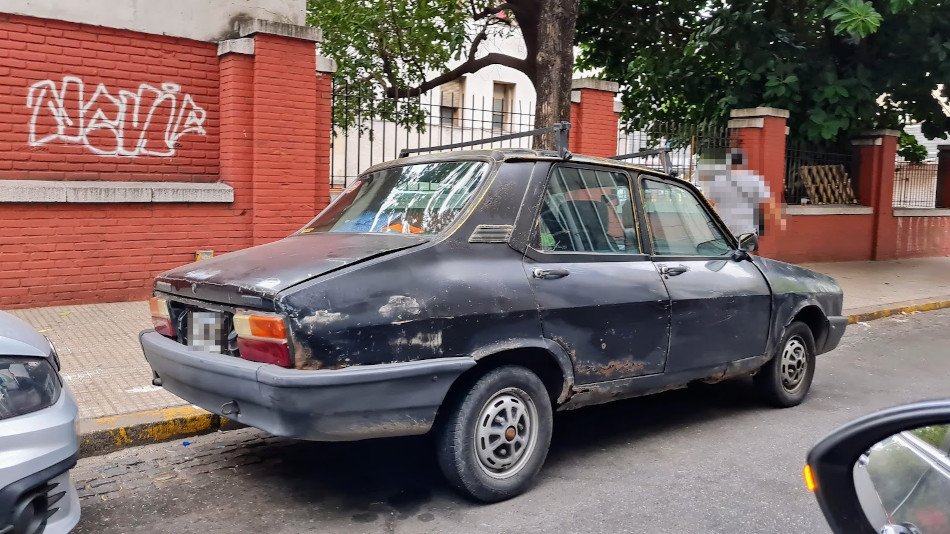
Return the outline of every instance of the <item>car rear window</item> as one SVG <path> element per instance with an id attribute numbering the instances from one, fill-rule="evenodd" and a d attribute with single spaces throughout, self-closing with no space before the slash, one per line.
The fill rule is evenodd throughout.
<path id="1" fill-rule="evenodd" d="M 458 161 L 417 164 L 393 167 L 363 176 L 341 193 L 339 198 L 305 227 L 300 232 L 392 233 L 430 235 L 439 233 L 453 223 L 468 203 L 484 178 L 489 167 L 488 163 L 476 161 Z"/>

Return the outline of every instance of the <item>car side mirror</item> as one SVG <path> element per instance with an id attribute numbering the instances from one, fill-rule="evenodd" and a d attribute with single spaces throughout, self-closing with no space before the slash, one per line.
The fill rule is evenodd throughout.
<path id="1" fill-rule="evenodd" d="M 758 238 L 757 234 L 753 233 L 745 233 L 738 236 L 739 250 L 749 253 L 752 253 L 757 251 L 759 247 Z"/>
<path id="2" fill-rule="evenodd" d="M 921 534 L 950 531 L 950 400 L 924 402 L 888 409 L 857 420 L 833 432 L 817 444 L 809 453 L 804 473 L 806 486 L 815 493 L 826 519 L 835 533 L 851 533 Z"/>

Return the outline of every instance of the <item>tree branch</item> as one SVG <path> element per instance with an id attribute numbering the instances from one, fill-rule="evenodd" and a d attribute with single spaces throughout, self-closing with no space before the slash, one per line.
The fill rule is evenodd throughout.
<path id="1" fill-rule="evenodd" d="M 400 98 L 415 97 L 443 84 L 456 79 L 465 74 L 472 73 L 491 65 L 500 65 L 509 67 L 527 74 L 529 66 L 526 60 L 513 57 L 506 54 L 492 53 L 476 59 L 471 57 L 466 61 L 453 69 L 425 82 L 414 88 L 402 89 L 392 87 L 386 88 L 386 96 L 390 98 Z"/>
<path id="2" fill-rule="evenodd" d="M 473 39 L 468 56 L 468 61 L 474 61 L 477 50 L 480 45 L 487 37 L 487 25 L 485 29 L 484 27 L 481 32 Z"/>
<path id="3" fill-rule="evenodd" d="M 387 81 L 390 86 L 395 86 L 397 83 L 397 77 L 393 68 L 392 61 L 388 53 L 384 50 L 380 50 L 380 55 L 382 62 L 382 69 L 386 76 Z"/>

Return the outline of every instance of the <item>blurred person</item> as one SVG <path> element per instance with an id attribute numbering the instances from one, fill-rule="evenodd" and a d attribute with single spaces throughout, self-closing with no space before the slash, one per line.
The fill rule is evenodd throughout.
<path id="1" fill-rule="evenodd" d="M 696 175 L 699 186 L 730 231 L 736 236 L 748 233 L 763 235 L 764 221 L 769 218 L 783 231 L 786 225 L 781 206 L 776 202 L 762 176 L 747 168 L 747 158 L 741 150 L 730 150 L 724 159 L 702 159 L 698 162 Z"/>

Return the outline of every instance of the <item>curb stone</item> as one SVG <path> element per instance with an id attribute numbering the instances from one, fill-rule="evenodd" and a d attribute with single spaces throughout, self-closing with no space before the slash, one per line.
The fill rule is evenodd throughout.
<path id="1" fill-rule="evenodd" d="M 80 457 L 101 455 L 128 447 L 165 442 L 213 432 L 237 429 L 246 426 L 235 421 L 193 406 L 179 406 L 170 408 L 83 420 L 79 422 L 80 444 Z M 886 308 L 855 309 L 848 317 L 849 324 L 884 318 L 896 315 L 950 308 L 950 299 L 933 301 L 913 301 Z"/>
<path id="2" fill-rule="evenodd" d="M 950 308 L 950 298 L 944 300 L 916 301 L 909 301 L 901 303 L 897 303 L 886 308 L 876 307 L 872 307 L 853 310 L 853 313 L 848 315 L 848 323 L 852 324 L 884 318 L 896 315 L 907 314 L 925 311 L 932 311 L 941 309 Z"/>
<path id="3" fill-rule="evenodd" d="M 169 441 L 219 431 L 236 429 L 245 426 L 227 418 L 193 406 L 180 406 L 84 420 L 79 421 L 80 447 L 79 456 L 84 457 L 100 455 L 128 447 Z"/>

